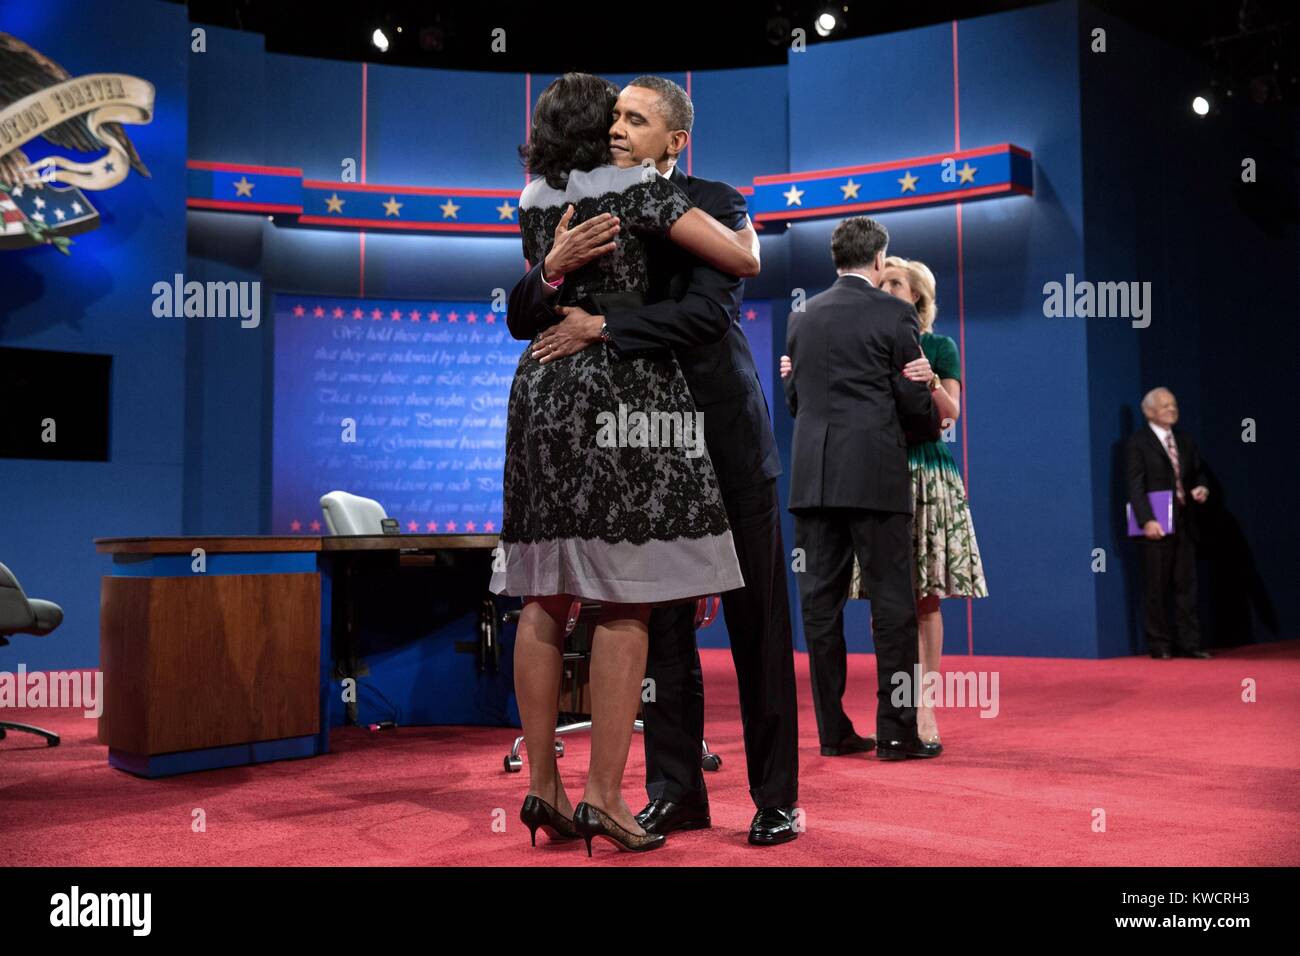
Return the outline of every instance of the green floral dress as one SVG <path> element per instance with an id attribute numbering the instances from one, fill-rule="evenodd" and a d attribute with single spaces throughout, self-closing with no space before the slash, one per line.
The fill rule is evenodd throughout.
<path id="1" fill-rule="evenodd" d="M 940 440 L 909 447 L 909 463 L 914 504 L 915 592 L 918 597 L 985 597 L 988 593 L 981 560 L 960 472 L 946 442 Z M 961 380 L 960 360 L 955 342 L 949 337 L 926 332 L 920 339 L 921 348 L 940 378 Z M 855 556 L 849 598 L 868 598 Z"/>

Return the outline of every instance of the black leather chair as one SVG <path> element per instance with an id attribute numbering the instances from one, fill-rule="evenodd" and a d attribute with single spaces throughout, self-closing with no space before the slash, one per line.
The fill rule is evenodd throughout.
<path id="1" fill-rule="evenodd" d="M 0 646 L 8 645 L 8 636 L 21 633 L 42 636 L 47 635 L 60 625 L 63 619 L 63 610 L 52 602 L 27 597 L 18 581 L 6 566 L 0 562 Z M 8 730 L 31 733 L 45 738 L 49 746 L 58 746 L 60 739 L 57 734 L 33 726 L 0 720 L 0 739 L 4 738 Z"/>

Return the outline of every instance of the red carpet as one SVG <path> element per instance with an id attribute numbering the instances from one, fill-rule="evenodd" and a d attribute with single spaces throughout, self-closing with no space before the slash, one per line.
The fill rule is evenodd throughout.
<path id="1" fill-rule="evenodd" d="M 884 763 L 871 756 L 824 758 L 818 752 L 805 655 L 799 655 L 801 798 L 807 830 L 794 844 L 766 849 L 748 847 L 744 838 L 753 809 L 748 797 L 733 672 L 727 651 L 704 651 L 708 742 L 725 760 L 720 772 L 707 775 L 715 826 L 709 831 L 673 835 L 664 849 L 645 855 L 620 854 L 608 843 L 597 844 L 595 865 L 1298 865 L 1300 849 L 1300 641 L 1226 652 L 1212 661 L 1128 659 L 1093 661 L 948 656 L 945 670 L 998 670 L 1001 714 L 982 720 L 975 709 L 940 711 L 940 728 L 947 750 L 938 760 Z M 407 728 L 378 735 L 351 728 L 334 732 L 329 756 L 148 781 L 109 768 L 91 722 L 73 711 L 1 711 L 9 719 L 39 724 L 64 735 L 60 748 L 17 733 L 0 742 L 0 865 L 590 865 L 580 844 L 529 844 L 517 817 L 527 778 L 501 770 L 514 733 L 511 729 Z M 872 732 L 869 689 L 874 686 L 874 658 L 850 656 L 850 711 L 860 732 Z M 579 799 L 589 742 L 571 737 L 561 766 L 572 800 Z M 637 737 L 624 791 L 635 809 L 642 805 L 643 762 Z M 1243 679 L 1258 686 L 1258 703 L 1241 702 Z M 194 809 L 206 814 L 206 833 L 191 832 Z M 1105 832 L 1093 832 L 1094 808 L 1105 810 Z"/>

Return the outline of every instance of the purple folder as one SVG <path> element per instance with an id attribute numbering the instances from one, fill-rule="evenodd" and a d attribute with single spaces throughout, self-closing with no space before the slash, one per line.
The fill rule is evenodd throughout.
<path id="1" fill-rule="evenodd" d="M 1174 492 L 1169 490 L 1148 493 L 1148 497 L 1155 519 L 1159 524 L 1163 532 L 1167 535 L 1174 532 L 1173 508 Z M 1145 532 L 1137 523 L 1131 503 L 1126 505 L 1128 532 L 1128 536 L 1143 537 Z"/>

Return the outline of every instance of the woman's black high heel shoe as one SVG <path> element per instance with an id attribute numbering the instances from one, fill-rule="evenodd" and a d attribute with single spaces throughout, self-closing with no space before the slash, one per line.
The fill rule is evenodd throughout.
<path id="1" fill-rule="evenodd" d="M 545 831 L 553 840 L 576 840 L 580 835 L 573 822 L 564 816 L 550 804 L 535 795 L 528 795 L 521 808 L 520 819 L 529 828 L 532 846 L 536 846 L 536 832 L 539 828 Z"/>
<path id="2" fill-rule="evenodd" d="M 643 852 L 663 846 L 667 840 L 665 835 L 652 833 L 636 834 L 621 826 L 602 810 L 585 802 L 580 802 L 575 809 L 573 823 L 577 831 L 585 839 L 588 856 L 592 856 L 591 842 L 594 836 L 602 836 L 608 839 L 622 850 L 633 852 Z"/>

